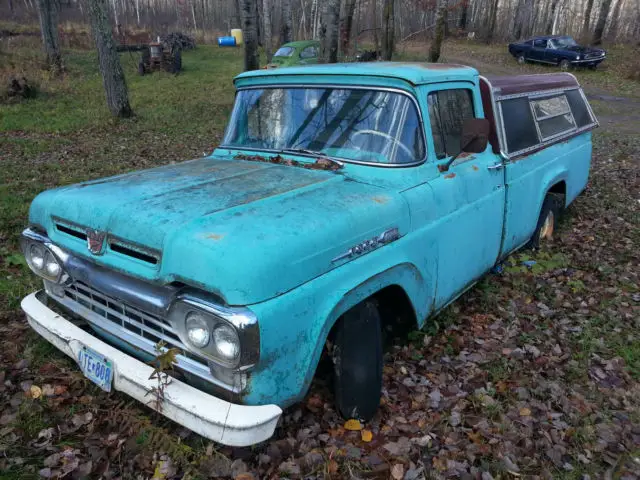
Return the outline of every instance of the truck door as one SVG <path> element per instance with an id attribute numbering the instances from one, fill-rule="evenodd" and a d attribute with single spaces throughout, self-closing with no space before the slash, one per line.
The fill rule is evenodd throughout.
<path id="1" fill-rule="evenodd" d="M 498 258 L 501 241 L 505 203 L 504 172 L 502 163 L 489 146 L 485 152 L 478 154 L 460 155 L 446 172 L 442 172 L 430 182 L 433 190 L 435 201 L 433 207 L 436 211 L 439 224 L 437 228 L 438 266 L 435 309 L 442 307 L 493 266 Z M 471 83 L 456 82 L 430 88 L 427 94 L 428 122 L 431 131 L 429 156 L 436 164 L 444 164 L 459 151 L 463 121 L 467 118 L 484 117 L 478 88 Z"/>

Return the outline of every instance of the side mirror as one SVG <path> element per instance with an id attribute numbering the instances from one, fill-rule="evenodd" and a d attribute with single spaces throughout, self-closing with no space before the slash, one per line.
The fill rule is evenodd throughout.
<path id="1" fill-rule="evenodd" d="M 448 171 L 452 163 L 463 153 L 481 153 L 485 151 L 487 147 L 490 131 L 490 122 L 486 119 L 481 119 L 472 118 L 464 120 L 460 144 L 460 151 L 455 155 L 445 164 L 439 165 L 439 170 L 442 172 Z"/>

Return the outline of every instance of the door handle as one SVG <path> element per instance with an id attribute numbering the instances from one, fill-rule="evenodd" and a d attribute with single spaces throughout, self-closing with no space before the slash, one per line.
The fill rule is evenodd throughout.
<path id="1" fill-rule="evenodd" d="M 486 168 L 491 171 L 495 170 L 499 170 L 505 167 L 503 163 L 495 163 L 497 164 L 490 165 Z"/>

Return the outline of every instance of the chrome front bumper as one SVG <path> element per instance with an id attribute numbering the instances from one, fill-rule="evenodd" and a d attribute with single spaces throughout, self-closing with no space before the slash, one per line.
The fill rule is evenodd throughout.
<path id="1" fill-rule="evenodd" d="M 247 406 L 233 404 L 206 393 L 176 379 L 172 378 L 164 392 L 164 399 L 161 413 L 167 417 L 201 435 L 219 443 L 235 446 L 245 446 L 255 444 L 265 440 L 272 436 L 282 411 L 277 405 Z M 75 325 L 46 306 L 38 297 L 46 294 L 42 292 L 35 292 L 24 298 L 21 305 L 32 328 L 63 352 L 77 361 L 79 352 L 82 346 L 86 346 L 110 359 L 114 365 L 113 388 L 129 395 L 147 405 L 152 397 L 149 393 L 156 384 L 156 380 L 149 380 L 153 370 L 150 366 L 111 346 Z"/>

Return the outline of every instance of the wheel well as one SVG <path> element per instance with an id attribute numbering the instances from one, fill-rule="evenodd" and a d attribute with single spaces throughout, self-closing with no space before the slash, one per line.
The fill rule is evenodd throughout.
<path id="1" fill-rule="evenodd" d="M 416 314 L 412 304 L 404 289 L 398 285 L 390 285 L 380 290 L 362 301 L 374 300 L 379 310 L 382 322 L 383 331 L 395 331 L 407 329 L 408 331 L 418 329 L 418 324 Z M 338 319 L 331 329 L 328 338 L 331 342 Z"/>
<path id="2" fill-rule="evenodd" d="M 553 194 L 560 195 L 563 197 L 563 202 L 565 201 L 566 197 L 566 183 L 564 180 L 555 184 L 549 189 L 547 193 L 549 194 L 549 193 Z"/>

